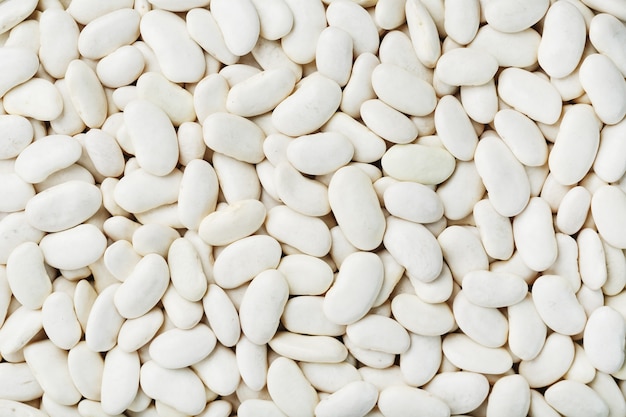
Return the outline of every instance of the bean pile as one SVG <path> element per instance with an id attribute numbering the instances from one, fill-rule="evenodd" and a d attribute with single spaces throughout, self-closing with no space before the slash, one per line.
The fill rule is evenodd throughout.
<path id="1" fill-rule="evenodd" d="M 381 417 L 553 417 L 626 417 L 626 1 L 618 0 L 5 0 L 0 1 L 0 416 L 15 417 Z"/>

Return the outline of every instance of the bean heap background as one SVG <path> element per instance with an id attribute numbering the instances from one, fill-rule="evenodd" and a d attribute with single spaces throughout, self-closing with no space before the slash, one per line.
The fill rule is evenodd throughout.
<path id="1" fill-rule="evenodd" d="M 388 416 L 625 416 L 626 218 L 626 3 L 622 0 L 363 0 L 357 1 L 267 0 L 3 0 L 0 7 L 0 414 L 11 416 Z"/>

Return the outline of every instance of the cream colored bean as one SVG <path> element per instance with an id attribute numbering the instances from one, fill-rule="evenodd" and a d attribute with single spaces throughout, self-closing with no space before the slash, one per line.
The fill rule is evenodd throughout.
<path id="1" fill-rule="evenodd" d="M 41 182 L 47 178 L 52 174 L 71 165 L 79 159 L 82 152 L 80 143 L 71 137 L 63 135 L 51 135 L 42 138 L 28 145 L 19 155 L 15 161 L 15 173 L 20 176 L 23 180 L 32 184 Z"/>
<path id="2" fill-rule="evenodd" d="M 283 357 L 304 362 L 325 363 L 340 363 L 346 359 L 348 351 L 345 346 L 336 339 L 329 336 L 310 336 L 287 332 L 279 332 L 269 341 L 268 345 L 277 353 Z"/>
<path id="3" fill-rule="evenodd" d="M 315 73 L 301 80 L 294 92 L 277 106 L 272 113 L 272 121 L 275 127 L 282 133 L 292 136 L 297 136 L 312 133 L 318 129 L 328 121 L 339 106 L 341 99 L 341 89 L 337 83 L 319 73 Z"/>
<path id="4" fill-rule="evenodd" d="M 173 82 L 198 82 L 204 74 L 206 66 L 201 49 L 189 36 L 184 21 L 175 14 L 161 10 L 152 10 L 143 16 L 140 23 L 140 30 L 143 40 L 153 49 L 164 76 Z"/>
<path id="5" fill-rule="evenodd" d="M 0 62 L 7 63 L 11 63 L 11 65 L 3 64 L 0 68 L 1 79 L 0 86 L 0 96 L 4 96 L 6 92 L 18 85 L 30 79 L 36 74 L 38 67 L 38 59 L 36 54 L 25 48 L 11 48 L 3 47 L 0 51 Z M 9 3 L 4 4 L 19 4 L 15 0 Z"/>

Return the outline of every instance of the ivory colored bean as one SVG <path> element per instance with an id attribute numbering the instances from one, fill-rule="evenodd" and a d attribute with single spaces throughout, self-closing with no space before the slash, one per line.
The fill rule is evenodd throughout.
<path id="1" fill-rule="evenodd" d="M 345 326 L 334 323 L 325 316 L 323 308 L 324 302 L 324 297 L 318 296 L 300 296 L 291 298 L 286 304 L 283 314 L 281 318 L 281 322 L 286 329 L 293 333 L 324 336 L 342 336 L 345 332 Z"/>
<path id="2" fill-rule="evenodd" d="M 149 101 L 165 112 L 174 126 L 180 126 L 182 123 L 195 121 L 196 117 L 194 110 L 193 98 L 192 94 L 183 88 L 169 80 L 158 72 L 147 72 L 139 77 L 136 83 L 138 98 Z"/>
<path id="3" fill-rule="evenodd" d="M 444 53 L 437 62 L 435 74 L 440 80 L 447 84 L 455 86 L 474 86 L 483 85 L 493 78 L 498 68 L 498 61 L 488 53 L 476 48 L 457 48 Z M 460 67 L 464 67 L 463 73 L 457 70 Z"/>
<path id="4" fill-rule="evenodd" d="M 281 46 L 287 56 L 294 62 L 298 64 L 305 64 L 314 60 L 317 41 L 321 33 L 326 26 L 326 18 L 323 4 L 316 2 L 310 2 L 302 0 L 286 0 L 285 2 L 291 11 L 293 16 L 293 23 L 292 30 L 281 39 Z"/>
<path id="5" fill-rule="evenodd" d="M 621 215 L 622 211 L 622 207 L 626 206 L 626 194 L 617 187 L 610 185 L 603 185 L 593 193 L 591 203 L 591 213 L 599 233 L 602 238 L 609 244 L 618 248 L 626 248 L 626 241 L 624 240 L 622 232 L 626 226 L 626 219 Z"/>
<path id="6" fill-rule="evenodd" d="M 482 85 L 476 86 L 461 86 L 460 93 L 461 102 L 468 116 L 473 120 L 480 123 L 491 123 L 494 119 L 495 115 L 498 110 L 498 99 L 494 79 Z"/>
<path id="7" fill-rule="evenodd" d="M 532 292 L 533 301 L 539 314 L 548 327 L 562 334 L 569 335 L 574 335 L 581 332 L 584 329 L 587 318 L 582 306 L 578 302 L 570 285 L 566 279 L 557 275 L 543 275 L 533 283 Z"/>
<path id="8" fill-rule="evenodd" d="M 52 290 L 52 285 L 44 264 L 44 254 L 38 245 L 33 242 L 24 242 L 17 246 L 11 253 L 8 258 L 6 265 L 6 279 L 13 295 L 19 303 L 28 308 L 33 309 L 37 309 L 42 306 Z"/>
<path id="9" fill-rule="evenodd" d="M 500 73 L 498 80 L 498 93 L 504 102 L 536 121 L 547 124 L 553 124 L 558 120 L 561 113 L 562 107 L 560 95 L 554 87 L 547 81 L 535 74 L 519 68 L 507 68 Z M 525 86 L 523 91 L 517 88 L 520 84 Z"/>
<path id="10" fill-rule="evenodd" d="M 356 252 L 345 258 L 333 284 L 326 294 L 323 307 L 324 313 L 329 320 L 337 324 L 350 324 L 356 322 L 367 314 L 374 302 L 383 283 L 383 264 L 379 257 L 373 253 L 363 252 Z"/>
<path id="11" fill-rule="evenodd" d="M 226 245 L 252 234 L 263 224 L 266 214 L 266 208 L 257 200 L 248 199 L 239 201 L 225 208 L 210 214 L 202 220 L 198 232 L 204 241 L 211 245 L 220 246 Z"/>
<path id="12" fill-rule="evenodd" d="M 583 61 L 580 67 L 579 77 L 582 86 L 590 100 L 596 114 L 601 121 L 606 124 L 612 125 L 621 121 L 626 113 L 626 98 L 623 97 L 626 90 L 626 83 L 623 76 L 611 59 L 601 54 L 590 54 Z"/>
<path id="13" fill-rule="evenodd" d="M 609 411 L 608 406 L 594 390 L 584 384 L 574 381 L 563 380 L 558 382 L 546 390 L 545 395 L 546 402 L 563 415 L 570 415 L 574 417 L 591 415 L 598 416 L 609 416 Z"/>
<path id="14" fill-rule="evenodd" d="M 589 26 L 589 39 L 596 49 L 601 53 L 609 57 L 613 61 L 623 74 L 626 74 L 626 56 L 623 51 L 619 46 L 626 35 L 626 31 L 623 25 L 616 16 L 606 13 L 602 13 L 593 17 Z"/>
<path id="15" fill-rule="evenodd" d="M 49 339 L 57 346 L 62 349 L 69 350 L 79 342 L 82 335 L 82 330 L 75 313 L 72 298 L 65 293 L 59 291 L 55 291 L 48 296 L 44 302 L 42 308 L 42 321 L 43 327 Z"/>
<path id="16" fill-rule="evenodd" d="M 7 413 L 21 413 L 28 416 L 33 417 L 45 417 L 48 415 L 46 413 L 38 409 L 21 402 L 14 401 L 9 399 L 0 399 L 0 412 Z M 9 2 L 12 3 L 17 3 L 15 2 Z"/>
<path id="17" fill-rule="evenodd" d="M 522 166 L 502 141 L 495 137 L 490 136 L 482 138 L 477 147 L 475 153 L 476 168 L 482 180 L 489 195 L 489 199 L 496 211 L 503 216 L 508 217 L 516 215 L 523 211 L 527 204 L 530 196 L 530 185 L 526 174 Z"/>
<path id="18" fill-rule="evenodd" d="M 15 1 L 11 1 L 1 6 L 3 7 L 0 10 L 3 16 L 2 20 L 0 20 L 0 31 L 3 33 L 11 29 L 20 23 L 34 11 L 38 3 L 34 1 L 19 2 Z"/>
<path id="19" fill-rule="evenodd" d="M 527 415 L 530 408 L 531 400 L 531 392 L 528 384 L 524 378 L 519 375 L 508 375 L 498 379 L 494 385 L 487 401 L 487 416 L 491 417 L 502 415 L 517 416 L 521 417 Z"/>
<path id="20" fill-rule="evenodd" d="M 359 117 L 359 112 L 361 104 L 365 101 L 376 97 L 375 93 L 372 86 L 372 74 L 374 70 L 380 63 L 379 59 L 374 55 L 370 53 L 363 53 L 354 60 L 349 80 L 343 89 L 343 94 L 341 102 L 340 109 L 352 117 Z"/>
<path id="21" fill-rule="evenodd" d="M 448 360 L 456 366 L 466 371 L 483 373 L 484 374 L 502 374 L 511 369 L 512 363 L 512 358 L 505 348 L 489 348 L 477 343 L 464 334 L 450 334 L 443 337 L 442 349 L 445 356 Z"/>
<path id="22" fill-rule="evenodd" d="M 593 167 L 594 172 L 602 179 L 607 182 L 616 182 L 626 171 L 626 166 L 616 156 L 621 153 L 622 142 L 618 140 L 621 136 L 626 126 L 626 122 L 623 121 L 615 125 L 605 126 L 600 133 L 600 144 Z"/>
<path id="23" fill-rule="evenodd" d="M 509 219 L 499 214 L 494 208 L 489 199 L 483 199 L 475 204 L 473 210 L 473 216 L 478 230 L 480 234 L 482 244 L 487 254 L 493 258 L 502 260 L 509 259 L 513 253 L 514 247 L 514 243 L 512 226 Z"/>
<path id="24" fill-rule="evenodd" d="M 26 48 L 14 47 L 3 47 L 0 51 L 0 62 L 4 62 L 0 69 L 0 96 L 4 96 L 8 91 L 21 84 L 29 80 L 36 74 L 39 64 L 37 55 Z M 14 1 L 4 4 L 20 4 L 14 0 Z"/>
<path id="25" fill-rule="evenodd" d="M 193 8 L 186 14 L 186 23 L 189 34 L 193 40 L 212 56 L 222 63 L 229 65 L 233 64 L 237 61 L 238 57 L 230 51 L 226 45 L 222 32 L 210 11 L 204 8 Z"/>
<path id="26" fill-rule="evenodd" d="M 549 162 L 550 171 L 561 184 L 570 185 L 577 183 L 587 174 L 593 163 L 598 149 L 600 137 L 599 129 L 600 125 L 591 106 L 582 104 L 571 107 L 563 116 L 555 144 L 550 153 Z"/>
<path id="27" fill-rule="evenodd" d="M 85 149 L 95 168 L 102 175 L 108 177 L 117 177 L 121 175 L 124 169 L 125 162 L 122 151 L 115 138 L 104 131 L 99 129 L 91 129 L 85 136 Z"/>
<path id="28" fill-rule="evenodd" d="M 548 157 L 548 148 L 541 132 L 535 123 L 523 114 L 512 109 L 503 109 L 496 114 L 494 120 L 494 125 L 498 134 L 507 145 L 519 161 L 526 166 L 540 166 L 544 164 Z"/>
<path id="29" fill-rule="evenodd" d="M 437 239 L 442 251 L 444 259 L 449 267 L 453 277 L 457 283 L 462 284 L 464 278 L 469 272 L 477 270 L 484 270 L 488 268 L 488 259 L 477 234 L 473 233 L 470 228 L 454 225 L 443 230 L 439 235 Z"/>
<path id="30" fill-rule="evenodd" d="M 14 115 L 0 115 L 0 159 L 10 159 L 17 156 L 32 142 L 34 132 L 32 126 L 25 117 Z"/>
<path id="31" fill-rule="evenodd" d="M 284 332 L 280 331 L 268 343 L 272 350 L 283 357 L 304 362 L 325 363 L 339 363 L 345 360 L 348 352 L 345 346 L 335 338 L 328 336 L 317 336 L 301 335 L 296 333 Z"/>
<path id="32" fill-rule="evenodd" d="M 266 1 L 252 0 L 257 12 L 260 25 L 260 36 L 269 40 L 277 40 L 287 35 L 293 27 L 293 15 L 286 3 L 282 0 Z"/>
<path id="33" fill-rule="evenodd" d="M 176 291 L 174 287 L 170 285 L 165 292 L 161 300 L 164 310 L 168 317 L 175 326 L 184 330 L 190 329 L 200 322 L 203 316 L 203 305 L 199 302 L 192 302 L 184 298 Z"/>
<path id="34" fill-rule="evenodd" d="M 435 376 L 428 384 L 424 386 L 424 390 L 444 401 L 450 409 L 450 413 L 457 414 L 462 414 L 470 412 L 476 409 L 487 397 L 489 390 L 489 384 L 487 379 L 484 375 L 471 372 L 464 371 L 462 372 L 444 372 Z M 458 395 L 459 390 L 462 390 L 467 394 L 462 396 Z"/>
<path id="35" fill-rule="evenodd" d="M 443 183 L 438 187 L 436 193 L 441 200 L 444 210 L 444 216 L 450 220 L 457 220 L 467 217 L 472 211 L 474 206 L 478 203 L 485 193 L 485 187 L 474 162 L 472 161 L 458 161 L 452 175 Z"/>
<path id="36" fill-rule="evenodd" d="M 584 18 L 573 3 L 566 2 L 561 4 L 551 6 L 545 16 L 541 41 L 538 50 L 538 62 L 548 75 L 557 78 L 565 77 L 576 68 L 581 58 L 585 44 L 586 30 Z"/>
<path id="37" fill-rule="evenodd" d="M 249 281 L 261 272 L 267 269 L 274 268 L 278 265 L 281 254 L 280 246 L 276 240 L 272 237 L 259 235 L 260 236 L 251 236 L 235 242 L 226 247 L 216 258 L 214 268 L 214 277 L 217 284 L 226 289 L 235 288 Z"/>
<path id="38" fill-rule="evenodd" d="M 528 28 L 533 25 L 542 18 L 548 9 L 549 1 L 541 0 L 533 0 L 528 4 L 523 6 L 511 0 L 501 2 L 496 1 L 488 2 L 484 7 L 484 13 L 486 21 L 497 30 L 507 33 L 518 32 Z"/>
<path id="39" fill-rule="evenodd" d="M 268 417 L 282 417 L 285 415 L 273 402 L 268 400 L 254 399 L 245 399 L 240 405 L 237 409 L 237 415 L 241 417 L 251 417 L 259 415 L 264 415 Z"/>
<path id="40" fill-rule="evenodd" d="M 353 38 L 354 48 L 354 55 L 357 56 L 365 52 L 373 53 L 377 53 L 379 39 L 377 29 L 372 18 L 363 7 L 357 4 L 332 4 L 331 2 L 326 11 L 326 16 L 329 26 L 339 28 L 347 32 Z"/>
<path id="41" fill-rule="evenodd" d="M 241 379 L 246 385 L 252 389 L 256 389 L 260 390 L 265 387 L 268 367 L 267 354 L 267 345 L 257 345 L 253 343 L 243 335 L 237 343 L 235 352 L 237 366 L 241 375 Z"/>
<path id="42" fill-rule="evenodd" d="M 170 173 L 175 167 L 178 160 L 178 147 L 176 133 L 166 114 L 159 108 L 147 100 L 132 100 L 124 109 L 124 119 L 126 128 L 132 140 L 138 164 L 148 173 L 157 176 L 164 176 Z"/>
<path id="43" fill-rule="evenodd" d="M 335 415 L 339 412 L 343 412 L 347 415 L 356 415 L 361 416 L 367 414 L 375 405 L 378 398 L 378 390 L 373 384 L 362 381 L 355 381 L 346 385 L 342 388 L 321 401 L 315 408 L 315 414 L 321 417 Z"/>
<path id="44" fill-rule="evenodd" d="M 148 222 L 135 230 L 132 236 L 132 241 L 133 247 L 138 254 L 143 256 L 151 253 L 155 253 L 163 257 L 166 257 L 170 246 L 179 236 L 178 232 L 170 227 L 157 223 L 150 223 Z"/>
<path id="45" fill-rule="evenodd" d="M 354 358 L 365 366 L 373 368 L 377 370 L 391 367 L 394 363 L 396 355 L 362 348 L 356 345 L 344 334 L 343 339 L 344 345 L 348 348 L 349 352 Z"/>
<path id="46" fill-rule="evenodd" d="M 35 189 L 32 184 L 28 183 L 22 179 L 15 173 L 8 173 L 6 174 L 0 174 L 0 210 L 1 210 L 7 213 L 23 210 L 31 199 L 35 194 Z"/>
<path id="47" fill-rule="evenodd" d="M 3 362 L 0 366 L 3 376 L 3 380 L 0 384 L 0 392 L 3 399 L 13 401 L 28 401 L 42 397 L 43 391 L 32 372 L 27 363 L 15 363 Z M 2 405 L 0 405 L 0 410 L 2 410 Z"/>
<path id="48" fill-rule="evenodd" d="M 577 242 L 579 250 L 579 265 L 580 275 L 583 282 L 590 290 L 599 290 L 605 283 L 607 279 L 607 268 L 603 245 L 600 237 L 594 230 L 587 228 L 583 228 L 579 233 L 577 237 Z"/>
<path id="49" fill-rule="evenodd" d="M 68 65 L 71 61 L 79 57 L 78 44 L 79 34 L 79 30 L 78 26 L 70 14 L 61 9 L 51 9 L 44 10 L 39 20 L 40 44 L 39 54 L 40 60 L 47 73 L 58 79 L 64 78 Z M 63 49 L 58 46 L 63 44 Z"/>
<path id="50" fill-rule="evenodd" d="M 107 413 L 113 415 L 121 413 L 129 407 L 135 398 L 139 389 L 140 369 L 140 360 L 139 355 L 135 352 L 126 352 L 117 347 L 106 353 L 102 376 L 102 387 L 101 400 L 102 410 Z"/>
<path id="51" fill-rule="evenodd" d="M 10 315 L 6 319 L 3 326 L 0 330 L 0 335 L 2 338 L 0 341 L 0 352 L 3 356 L 7 356 L 13 353 L 20 351 L 35 335 L 41 331 L 42 327 L 42 317 L 41 310 L 33 310 L 21 305 Z"/>
<path id="52" fill-rule="evenodd" d="M 119 313 L 114 303 L 114 297 L 120 284 L 114 284 L 109 286 L 98 294 L 88 314 L 87 323 L 85 329 L 85 340 L 89 349 L 98 352 L 104 352 L 109 350 L 115 346 L 120 328 L 124 322 L 124 318 Z"/>
<path id="53" fill-rule="evenodd" d="M 478 1 L 472 0 L 468 2 L 455 0 L 448 0 L 444 2 L 444 11 L 445 15 L 444 22 L 444 28 L 449 37 L 458 43 L 464 45 L 470 43 L 475 36 L 478 30 L 480 22 L 480 5 Z"/>
<path id="54" fill-rule="evenodd" d="M 442 358 L 441 343 L 441 338 L 438 336 L 421 336 L 410 332 L 411 343 L 409 349 L 400 355 L 400 367 L 404 380 L 408 383 L 415 386 L 422 386 L 432 378 L 437 372 L 440 366 Z"/>
<path id="55" fill-rule="evenodd" d="M 210 354 L 216 344 L 216 340 L 215 336 L 209 327 L 204 324 L 200 324 L 188 330 L 185 330 L 176 328 L 166 331 L 160 334 L 150 342 L 149 351 L 151 359 L 155 361 L 158 365 L 168 369 L 180 369 L 194 364 L 200 361 Z"/>
<path id="56" fill-rule="evenodd" d="M 103 255 L 106 248 L 106 238 L 98 228 L 90 224 L 82 224 L 72 228 L 59 232 L 46 235 L 40 242 L 40 247 L 47 264 L 56 268 L 71 270 L 78 269 L 89 265 L 95 262 Z"/>
<path id="57" fill-rule="evenodd" d="M 408 332 L 396 321 L 390 318 L 374 314 L 371 314 L 366 316 L 354 323 L 348 325 L 346 329 L 346 333 L 351 340 L 357 345 L 363 348 L 378 351 L 389 353 L 398 354 L 404 353 L 410 346 L 410 340 Z"/>
<path id="58" fill-rule="evenodd" d="M 199 256 L 192 243 L 183 238 L 177 238 L 170 246 L 168 252 L 168 264 L 170 269 L 171 281 L 179 294 L 190 301 L 199 301 L 205 293 L 207 288 L 207 279 L 203 271 Z"/>
<path id="59" fill-rule="evenodd" d="M 394 143 L 401 143 L 403 144 L 412 142 L 417 136 L 418 132 L 416 127 L 409 118 L 380 100 L 375 99 L 365 101 L 360 108 L 361 117 L 367 127 L 384 139 Z"/>
<path id="60" fill-rule="evenodd" d="M 396 65 L 386 63 L 382 63 L 375 68 L 372 73 L 372 86 L 374 91 L 381 100 L 390 106 L 401 112 L 415 116 L 424 116 L 430 113 L 435 109 L 436 103 L 435 91 L 430 84 L 409 71 Z"/>
<path id="61" fill-rule="evenodd" d="M 360 123 L 346 113 L 336 112 L 330 119 L 320 130 L 325 133 L 336 133 L 344 135 L 352 144 L 354 148 L 353 160 L 359 162 L 372 162 L 378 160 L 385 153 L 386 147 L 384 140 Z"/>
<path id="62" fill-rule="evenodd" d="M 71 99 L 73 105 L 83 122 L 90 128 L 98 128 L 102 126 L 107 116 L 107 98 L 104 90 L 94 70 L 87 65 L 84 61 L 77 59 L 69 63 L 65 76 L 66 83 Z"/>
<path id="63" fill-rule="evenodd" d="M 319 38 L 316 50 L 316 66 L 320 72 L 322 74 L 333 80 L 342 87 L 346 85 L 350 76 L 352 64 L 352 53 L 353 45 L 352 38 L 349 33 L 338 27 L 334 26 L 330 26 L 323 30 Z"/>
<path id="64" fill-rule="evenodd" d="M 624 339 L 623 335 L 625 331 L 624 319 L 617 311 L 610 307 L 606 306 L 602 306 L 595 310 L 589 317 L 585 327 L 583 340 L 585 352 L 591 364 L 601 372 L 609 374 L 614 373 L 622 367 L 624 360 Z"/>
<path id="65" fill-rule="evenodd" d="M 119 348 L 127 352 L 133 352 L 138 350 L 151 340 L 164 322 L 164 316 L 161 309 L 155 308 L 144 315 L 135 319 L 125 320 L 120 329 L 117 341 Z"/>
<path id="66" fill-rule="evenodd" d="M 204 120 L 203 131 L 204 140 L 208 147 L 216 151 L 241 161 L 252 163 L 259 163 L 263 158 L 262 143 L 264 136 L 260 128 L 250 121 L 240 116 L 219 112 L 211 115 Z M 232 138 L 238 138 L 237 142 Z"/>
<path id="67" fill-rule="evenodd" d="M 405 10 L 408 29 L 417 56 L 424 66 L 431 68 L 435 67 L 437 61 L 441 54 L 441 47 L 439 41 L 439 37 L 435 23 L 428 10 L 421 1 L 411 0 L 406 2 Z"/>
<path id="68" fill-rule="evenodd" d="M 253 3 L 248 0 L 227 1 L 221 0 L 210 3 L 210 10 L 214 17 L 223 35 L 226 45 L 231 52 L 238 56 L 243 56 L 250 52 L 256 43 L 260 33 L 260 25 L 259 18 Z"/>
<path id="69" fill-rule="evenodd" d="M 336 82 L 319 73 L 313 73 L 298 83 L 294 92 L 277 106 L 272 113 L 272 121 L 277 130 L 289 136 L 298 136 L 313 133 L 328 121 L 338 108 L 341 100 L 341 89 Z"/>
<path id="70" fill-rule="evenodd" d="M 193 415 L 201 412 L 204 408 L 206 404 L 206 397 L 204 385 L 200 379 L 192 370 L 187 368 L 177 369 L 166 369 L 159 366 L 153 361 L 147 361 L 141 366 L 140 375 L 140 387 L 148 396 L 162 402 L 180 412 Z"/>
<path id="71" fill-rule="evenodd" d="M 326 186 L 318 181 L 306 178 L 287 162 L 281 162 L 275 168 L 274 173 L 275 187 L 278 196 L 283 203 L 290 208 L 302 214 L 316 217 L 325 215 L 329 213 L 331 209 L 328 199 L 328 191 Z"/>
<path id="72" fill-rule="evenodd" d="M 313 256 L 323 256 L 327 254 L 331 247 L 331 237 L 329 229 L 324 222 L 320 218 L 308 216 L 297 212 L 284 205 L 279 205 L 271 209 L 267 214 L 265 222 L 265 226 L 268 234 L 277 240 L 293 247 L 302 253 Z"/>
<path id="73" fill-rule="evenodd" d="M 470 302 L 463 290 L 459 291 L 454 299 L 452 307 L 454 318 L 459 328 L 468 336 L 478 343 L 486 347 L 497 348 L 505 344 L 506 342 L 509 325 L 505 317 L 499 310 L 492 308 L 481 307 Z"/>
<path id="74" fill-rule="evenodd" d="M 485 307 L 498 308 L 511 306 L 523 300 L 526 295 L 528 290 L 526 282 L 520 277 L 514 274 L 508 273 L 499 273 L 483 270 L 475 270 L 467 273 L 463 278 L 462 287 L 467 297 L 473 303 Z"/>
<path id="75" fill-rule="evenodd" d="M 129 85 L 138 79 L 144 69 L 145 63 L 144 57 L 138 49 L 131 45 L 124 45 L 100 60 L 96 68 L 96 73 L 104 86 L 112 88 L 117 88 Z"/>
<path id="76" fill-rule="evenodd" d="M 198 82 L 204 74 L 206 66 L 201 48 L 192 40 L 187 31 L 185 22 L 173 13 L 161 10 L 151 10 L 141 18 L 140 27 L 141 37 L 154 52 L 165 77 L 174 83 L 185 82 Z"/>
<path id="77" fill-rule="evenodd" d="M 355 167 L 343 167 L 334 174 L 328 188 L 330 206 L 340 228 L 350 242 L 361 250 L 370 250 L 375 248 L 381 243 L 385 229 L 385 220 L 377 197 L 372 186 L 371 181 L 363 171 Z"/>
<path id="78" fill-rule="evenodd" d="M 139 35 L 140 14 L 135 10 L 130 8 L 121 8 L 98 17 L 90 22 L 82 29 L 78 38 L 78 49 L 83 57 L 94 59 L 99 59 L 108 55 L 120 47 L 125 45 L 129 45 L 137 39 Z"/>
<path id="79" fill-rule="evenodd" d="M 63 110 L 63 101 L 61 95 L 51 82 L 41 78 L 32 78 L 8 91 L 3 98 L 3 105 L 6 113 L 28 117 L 30 117 L 36 120 L 47 121 L 53 120 L 60 116 Z"/>
<path id="80" fill-rule="evenodd" d="M 245 117 L 249 117 L 259 115 L 272 110 L 290 94 L 295 86 L 296 80 L 295 74 L 286 67 L 264 71 L 232 86 L 228 94 L 226 105 L 229 112 Z"/>
<path id="81" fill-rule="evenodd" d="M 285 358 L 278 358 L 273 361 L 268 370 L 267 387 L 272 400 L 285 414 L 309 415 L 313 416 L 315 408 L 319 402 L 318 394 L 307 380 L 298 366 L 295 361 Z"/>
<path id="82" fill-rule="evenodd" d="M 67 352 L 55 346 L 51 341 L 44 340 L 26 346 L 24 350 L 24 357 L 35 377 L 45 393 L 48 396 L 54 401 L 62 405 L 74 405 L 80 400 L 81 395 L 73 384 L 69 373 Z"/>
<path id="83" fill-rule="evenodd" d="M 508 342 L 511 352 L 521 359 L 527 361 L 534 359 L 540 352 L 545 342 L 547 330 L 546 326 L 539 315 L 535 306 L 529 293 L 522 301 L 507 308 L 507 315 L 509 323 L 509 338 Z"/>
<path id="84" fill-rule="evenodd" d="M 136 213 L 145 212 L 163 205 L 176 202 L 179 192 L 179 187 L 183 176 L 181 172 L 176 169 L 166 176 L 156 176 L 149 173 L 141 168 L 139 168 L 127 174 L 115 185 L 113 198 L 120 207 L 129 212 Z"/>
<path id="85" fill-rule="evenodd" d="M 286 154 L 287 159 L 292 166 L 304 174 L 313 175 L 322 175 L 331 173 L 347 164 L 352 158 L 354 154 L 354 147 L 350 141 L 341 133 L 327 132 L 301 136 L 292 141 L 287 145 Z"/>
<path id="86" fill-rule="evenodd" d="M 324 293 L 331 285 L 333 281 L 333 272 L 327 263 L 320 259 L 308 255 L 300 254 L 293 254 L 282 258 L 277 268 L 284 276 L 289 286 L 289 291 L 290 295 L 319 295 Z"/>
<path id="87" fill-rule="evenodd" d="M 558 254 L 556 238 L 552 224 L 552 215 L 549 207 L 546 201 L 540 197 L 532 197 L 527 206 L 513 221 L 513 230 L 515 242 L 519 252 L 526 265 L 532 269 L 538 271 L 544 271 L 554 263 Z"/>
<path id="88" fill-rule="evenodd" d="M 163 258 L 156 254 L 147 254 L 135 267 L 132 273 L 124 282 L 115 293 L 115 306 L 122 316 L 126 318 L 136 318 L 146 313 L 156 305 L 163 295 L 167 287 L 169 280 L 169 272 L 167 264 Z"/>
<path id="89" fill-rule="evenodd" d="M 387 219 L 387 227 L 385 231 L 383 242 L 389 252 L 399 264 L 406 268 L 406 272 L 410 279 L 425 282 L 430 282 L 436 279 L 439 275 L 443 266 L 443 257 L 439 245 L 434 237 L 423 225 L 391 217 Z M 412 255 L 417 252 L 425 255 L 422 257 L 416 257 Z"/>
<path id="90" fill-rule="evenodd" d="M 472 159 L 478 142 L 478 138 L 471 122 L 459 101 L 452 96 L 444 96 L 439 101 L 435 110 L 434 120 L 438 135 L 446 149 L 456 158 L 462 161 L 468 161 Z"/>
<path id="91" fill-rule="evenodd" d="M 69 181 L 45 190 L 33 197 L 27 204 L 25 209 L 26 217 L 31 225 L 43 231 L 50 232 L 57 232 L 71 228 L 85 221 L 97 212 L 101 208 L 102 196 L 99 189 L 95 186 L 82 181 Z"/>
<path id="92" fill-rule="evenodd" d="M 499 30 L 494 26 L 490 24 L 486 24 L 479 29 L 474 39 L 469 45 L 470 48 L 477 48 L 489 53 L 497 60 L 499 65 L 503 67 L 509 66 L 522 68 L 531 66 L 537 62 L 537 53 L 539 45 L 541 41 L 541 35 L 533 29 L 529 28 L 518 32 L 506 33 Z"/>
<path id="93" fill-rule="evenodd" d="M 416 144 L 406 144 L 402 145 L 394 145 L 385 152 L 381 161 L 384 172 L 388 175 L 401 181 L 412 181 L 421 183 L 426 185 L 435 184 L 440 184 L 452 175 L 455 167 L 455 160 L 450 153 L 443 149 L 437 147 L 433 147 Z"/>
<path id="94" fill-rule="evenodd" d="M 431 223 L 440 219 L 443 215 L 444 207 L 438 194 L 428 187 L 418 183 L 408 182 L 399 182 L 389 186 L 384 193 L 384 201 L 385 207 L 390 214 L 400 218 L 418 223 Z"/>
<path id="95" fill-rule="evenodd" d="M 427 303 L 422 300 L 415 294 L 397 294 L 393 299 L 391 305 L 392 312 L 396 320 L 405 328 L 413 333 L 424 336 L 438 336 L 446 333 L 453 329 L 454 325 L 454 319 L 450 307 L 444 303 L 437 303 L 433 304 Z"/>
<path id="96" fill-rule="evenodd" d="M 445 416 L 450 415 L 450 408 L 443 400 L 435 396 L 420 388 L 416 388 L 407 386 L 398 385 L 386 388 L 380 392 L 378 402 L 379 409 L 385 416 L 398 417 L 403 415 L 408 412 L 414 415 Z"/>
<path id="97" fill-rule="evenodd" d="M 243 296 L 239 310 L 242 331 L 251 342 L 258 344 L 264 344 L 271 340 L 276 332 L 288 298 L 289 290 L 287 283 L 281 273 L 273 268 L 260 273 L 251 281 Z"/>
<path id="98" fill-rule="evenodd" d="M 329 363 L 302 362 L 300 366 L 303 373 L 312 386 L 319 391 L 330 393 L 334 393 L 350 383 L 362 380 L 361 376 L 356 368 L 348 362 Z"/>

